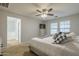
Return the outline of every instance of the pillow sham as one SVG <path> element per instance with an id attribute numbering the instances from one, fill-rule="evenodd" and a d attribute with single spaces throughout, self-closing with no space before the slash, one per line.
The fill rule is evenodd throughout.
<path id="1" fill-rule="evenodd" d="M 75 37 L 75 33 L 73 32 L 66 34 L 67 37 L 71 37 L 71 38 Z"/>

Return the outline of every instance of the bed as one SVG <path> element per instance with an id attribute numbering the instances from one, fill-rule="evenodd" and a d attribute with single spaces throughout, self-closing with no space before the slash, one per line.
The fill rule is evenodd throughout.
<path id="1" fill-rule="evenodd" d="M 47 37 L 42 39 L 40 38 L 33 38 L 30 42 L 30 47 L 31 51 L 35 53 L 40 56 L 79 56 L 79 43 L 74 41 L 73 40 L 63 44 L 53 44 L 52 41 L 53 43 L 52 37 Z"/>

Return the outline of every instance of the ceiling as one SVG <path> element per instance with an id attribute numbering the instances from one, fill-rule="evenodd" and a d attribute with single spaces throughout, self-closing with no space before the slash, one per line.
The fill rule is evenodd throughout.
<path id="1" fill-rule="evenodd" d="M 25 16 L 26 16 L 36 19 L 43 19 L 39 16 L 35 16 L 36 13 L 37 15 L 36 9 L 41 9 L 48 8 L 46 9 L 53 8 L 53 11 L 50 13 L 54 13 L 54 16 L 62 17 L 72 15 L 78 13 L 79 13 L 79 3 L 10 3 L 8 8 L 0 7 L 0 9 L 2 9 L 3 11 L 3 9 L 9 12 L 11 12 Z M 50 20 L 48 19 L 53 19 L 56 17 L 50 16 L 49 16 L 45 19 Z"/>

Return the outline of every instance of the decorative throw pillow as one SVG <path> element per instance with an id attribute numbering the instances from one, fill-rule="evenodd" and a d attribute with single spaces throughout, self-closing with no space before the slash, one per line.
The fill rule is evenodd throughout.
<path id="1" fill-rule="evenodd" d="M 55 34 L 53 40 L 54 38 L 54 43 L 56 44 L 60 44 L 65 40 L 67 39 L 66 34 L 62 32 L 57 33 Z"/>
<path id="2" fill-rule="evenodd" d="M 53 39 L 57 39 L 55 38 L 59 36 L 58 35 L 56 32 L 55 35 L 54 34 Z"/>

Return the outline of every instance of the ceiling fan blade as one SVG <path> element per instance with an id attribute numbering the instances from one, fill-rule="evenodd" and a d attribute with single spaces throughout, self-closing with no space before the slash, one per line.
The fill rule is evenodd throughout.
<path id="1" fill-rule="evenodd" d="M 40 13 L 42 12 L 39 10 L 35 10 Z"/>
<path id="2" fill-rule="evenodd" d="M 51 7 L 48 11 L 49 12 L 53 10 Z"/>
<path id="3" fill-rule="evenodd" d="M 37 14 L 34 16 L 40 16 L 42 14 Z"/>
<path id="4" fill-rule="evenodd" d="M 54 14 L 46 14 L 50 16 L 54 16 Z"/>

